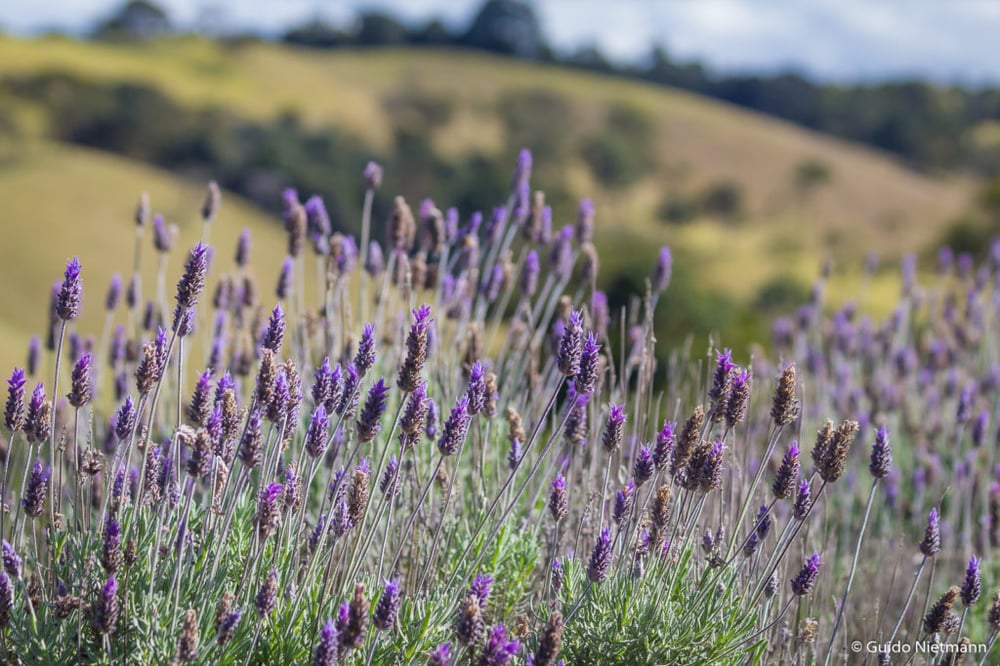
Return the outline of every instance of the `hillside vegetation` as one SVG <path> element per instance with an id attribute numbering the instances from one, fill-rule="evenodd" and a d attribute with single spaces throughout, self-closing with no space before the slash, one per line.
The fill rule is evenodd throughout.
<path id="1" fill-rule="evenodd" d="M 351 50 L 320 52 L 259 43 L 226 46 L 197 38 L 177 38 L 145 44 L 84 43 L 60 38 L 28 40 L 0 37 L 0 149 L 4 161 L 0 177 L 5 227 L 77 229 L 97 248 L 111 237 L 129 248 L 128 215 L 140 189 L 154 193 L 154 207 L 193 223 L 203 181 L 213 177 L 261 207 L 277 211 L 281 186 L 324 194 L 335 223 L 356 230 L 360 204 L 359 169 L 370 156 L 386 164 L 386 185 L 376 203 L 376 220 L 383 220 L 397 191 L 413 202 L 432 195 L 440 207 L 458 206 L 463 219 L 484 202 L 502 200 L 516 151 L 526 145 L 535 152 L 536 175 L 544 180 L 557 227 L 573 221 L 578 200 L 589 195 L 597 205 L 603 280 L 611 295 L 639 285 L 660 244 L 674 246 L 679 272 L 698 270 L 691 289 L 713 296 L 710 304 L 676 303 L 677 331 L 707 332 L 744 315 L 733 305 L 793 306 L 827 258 L 841 274 L 855 275 L 870 250 L 893 262 L 907 252 L 927 252 L 968 204 L 972 183 L 957 177 L 947 182 L 919 174 L 883 155 L 697 96 L 610 77 L 455 50 Z M 57 267 L 35 264 L 23 274 L 28 289 L 4 310 L 18 314 L 44 296 Z M 134 161 L 156 164 L 190 181 L 184 186 Z M 264 218 L 235 203 L 231 210 L 264 228 Z M 892 283 L 875 281 L 874 302 L 896 290 Z M 70 142 L 120 155 L 55 147 L 52 141 Z M 22 231 L 8 237 L 9 247 L 31 248 Z M 228 219 L 221 228 L 233 237 L 244 223 Z M 39 197 L 38 192 L 58 192 L 60 197 Z M 35 305 L 34 322 L 45 316 Z"/>

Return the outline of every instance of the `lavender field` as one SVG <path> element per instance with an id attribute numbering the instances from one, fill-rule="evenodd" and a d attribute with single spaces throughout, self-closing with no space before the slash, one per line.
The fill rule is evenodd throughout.
<path id="1" fill-rule="evenodd" d="M 88 266 L 71 257 L 49 294 L 35 294 L 49 325 L 29 341 L 24 365 L 10 369 L 3 430 L 3 571 L 0 575 L 0 632 L 4 663 L 397 664 L 692 664 L 995 663 L 1000 657 L 1000 573 L 992 553 L 1000 543 L 1000 241 L 980 261 L 943 248 L 934 267 L 903 260 L 898 303 L 883 320 L 825 298 L 826 276 L 816 278 L 810 300 L 777 321 L 753 358 L 729 352 L 725 335 L 668 348 L 654 336 L 654 315 L 671 281 L 672 251 L 665 246 L 627 307 L 614 309 L 596 283 L 601 259 L 592 241 L 603 212 L 584 199 L 575 217 L 551 212 L 525 149 L 514 167 L 508 200 L 480 202 L 483 214 L 395 197 L 388 221 L 372 221 L 373 199 L 384 196 L 381 167 L 372 162 L 357 179 L 360 238 L 334 230 L 321 198 L 289 189 L 282 195 L 288 256 L 279 267 L 258 263 L 249 231 L 231 248 L 212 244 L 213 230 L 232 223 L 214 182 L 201 205 L 202 243 L 185 248 L 145 195 L 117 233 L 135 237 L 134 256 L 110 257 L 119 272 L 109 286 L 88 280 Z M 106 312 L 101 331 L 77 327 L 82 309 Z M 868 276 L 878 270 L 876 258 L 856 258 Z M 142 268 L 156 266 L 156 284 L 141 281 Z"/>

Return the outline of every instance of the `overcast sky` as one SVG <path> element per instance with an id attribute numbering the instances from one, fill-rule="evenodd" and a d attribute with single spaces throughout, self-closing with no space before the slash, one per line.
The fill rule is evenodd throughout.
<path id="1" fill-rule="evenodd" d="M 646 53 L 651 42 L 662 42 L 674 56 L 700 59 L 719 71 L 768 71 L 792 69 L 833 80 L 874 80 L 912 76 L 948 81 L 1000 84 L 1000 0 L 614 0 L 534 0 L 548 36 L 557 47 L 566 51 L 583 44 L 597 44 L 615 60 L 634 60 Z M 180 24 L 191 26 L 210 9 L 230 27 L 275 33 L 294 23 L 318 16 L 337 22 L 348 21 L 360 8 L 381 8 L 413 21 L 439 15 L 451 26 L 464 26 L 482 0 L 180 0 L 155 0 Z M 0 28 L 30 34 L 49 28 L 81 32 L 121 3 L 111 0 L 0 0 Z"/>

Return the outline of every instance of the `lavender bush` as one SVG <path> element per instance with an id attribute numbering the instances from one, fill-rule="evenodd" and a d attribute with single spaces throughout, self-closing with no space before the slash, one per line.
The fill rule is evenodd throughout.
<path id="1" fill-rule="evenodd" d="M 9 662 L 312 664 L 719 664 L 890 661 L 894 655 L 851 652 L 850 643 L 931 640 L 953 651 L 994 643 L 1000 630 L 1000 596 L 983 592 L 1000 583 L 991 556 L 1000 539 L 1000 461 L 995 460 L 1000 399 L 1000 243 L 981 265 L 962 255 L 927 286 L 919 285 L 914 260 L 904 262 L 902 299 L 884 321 L 824 304 L 822 279 L 796 316 L 775 322 L 772 350 L 741 363 L 725 348 L 704 359 L 677 350 L 658 365 L 653 320 L 671 274 L 672 252 L 664 247 L 632 307 L 612 312 L 597 284 L 598 254 L 591 242 L 597 211 L 585 200 L 575 222 L 557 230 L 542 192 L 531 193 L 531 155 L 524 150 L 516 166 L 509 199 L 486 217 L 396 198 L 382 238 L 372 231 L 371 210 L 382 176 L 375 163 L 364 169 L 361 242 L 332 228 L 321 199 L 283 193 L 288 249 L 273 290 L 254 281 L 249 232 L 242 234 L 234 255 L 208 244 L 212 225 L 227 223 L 215 184 L 202 204 L 203 242 L 185 252 L 172 305 L 167 299 L 167 255 L 178 252 L 170 228 L 143 197 L 135 219 L 136 250 L 127 287 L 116 277 L 102 301 L 112 325 L 97 339 L 75 328 L 82 307 L 95 307 L 85 265 L 73 258 L 52 293 L 44 357 L 33 340 L 27 368 L 11 371 L 5 408 L 0 622 L 3 656 Z M 150 259 L 159 265 L 156 293 L 147 301 L 138 271 Z M 146 248 L 143 231 L 151 223 L 153 246 Z"/>

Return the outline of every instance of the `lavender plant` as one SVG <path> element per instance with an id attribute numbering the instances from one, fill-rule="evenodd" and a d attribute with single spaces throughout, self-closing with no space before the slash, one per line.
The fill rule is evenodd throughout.
<path id="1" fill-rule="evenodd" d="M 397 196 L 383 231 L 372 217 L 383 171 L 372 162 L 361 175 L 361 242 L 333 226 L 321 199 L 283 192 L 288 257 L 276 268 L 277 288 L 258 290 L 252 270 L 250 233 L 241 233 L 232 266 L 208 244 L 210 228 L 228 223 L 214 182 L 200 210 L 204 239 L 176 263 L 172 228 L 141 199 L 126 299 L 117 278 L 102 301 L 107 320 L 99 338 L 80 338 L 79 313 L 89 303 L 86 265 L 72 259 L 51 297 L 47 363 L 33 338 L 26 369 L 14 368 L 7 383 L 0 587 L 0 648 L 9 662 L 313 664 L 723 664 L 844 661 L 851 641 L 933 638 L 947 645 L 994 644 L 1000 630 L 1000 605 L 979 603 L 984 586 L 1000 584 L 991 556 L 1000 539 L 1000 473 L 990 421 L 1000 421 L 1000 242 L 982 264 L 920 284 L 907 261 L 900 303 L 884 321 L 823 302 L 822 279 L 796 316 L 775 321 L 772 349 L 742 364 L 730 350 L 711 349 L 706 362 L 680 349 L 658 354 L 653 325 L 661 300 L 668 304 L 673 256 L 667 247 L 651 262 L 647 292 L 617 313 L 597 286 L 596 209 L 586 199 L 573 223 L 553 232 L 554 212 L 531 186 L 532 155 L 524 150 L 517 163 L 509 197 L 489 215 L 441 209 L 428 199 L 415 209 Z M 158 279 L 155 294 L 142 294 L 143 230 L 151 217 Z M 172 312 L 166 308 L 169 263 L 181 266 Z"/>

